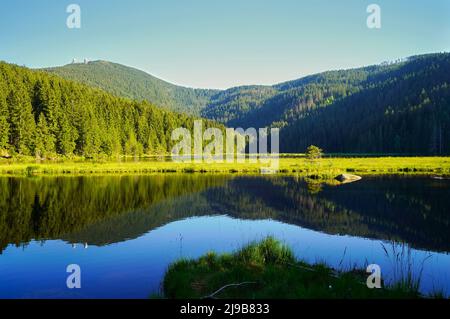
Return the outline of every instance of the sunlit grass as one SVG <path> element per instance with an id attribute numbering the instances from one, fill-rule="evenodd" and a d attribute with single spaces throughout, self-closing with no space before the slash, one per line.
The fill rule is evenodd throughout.
<path id="1" fill-rule="evenodd" d="M 417 287 L 404 285 L 400 286 L 385 287 L 381 289 L 369 289 L 365 282 L 368 275 L 364 270 L 353 269 L 346 272 L 337 272 L 324 264 L 310 264 L 297 260 L 290 249 L 273 238 L 270 237 L 259 243 L 253 243 L 232 254 L 225 254 L 221 255 L 211 252 L 195 260 L 180 260 L 169 266 L 164 279 L 162 296 L 175 299 L 194 298 L 245 298 L 256 299 L 277 298 L 286 299 L 327 298 L 415 298 L 420 297 Z"/>
<path id="2" fill-rule="evenodd" d="M 253 174 L 268 173 L 265 169 L 268 165 L 263 163 L 237 163 L 175 162 L 159 160 L 156 158 L 143 161 L 133 161 L 105 160 L 101 161 L 85 160 L 73 160 L 36 162 L 29 159 L 25 161 L 0 160 L 0 175 L 59 175 L 72 174 L 76 175 L 131 174 L 170 173 L 216 173 Z M 351 173 L 360 175 L 383 174 L 425 174 L 446 175 L 450 174 L 450 157 L 382 157 L 360 158 L 324 158 L 313 162 L 301 157 L 294 158 L 282 157 L 279 161 L 279 166 L 275 172 L 279 174 L 307 176 L 321 178 L 334 177 L 343 173 Z"/>

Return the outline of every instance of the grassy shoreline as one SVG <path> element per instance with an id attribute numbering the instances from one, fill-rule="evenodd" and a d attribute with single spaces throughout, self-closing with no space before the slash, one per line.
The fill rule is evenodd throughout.
<path id="1" fill-rule="evenodd" d="M 268 164 L 236 163 L 178 163 L 166 161 L 151 160 L 139 161 L 105 161 L 79 160 L 65 160 L 40 162 L 28 160 L 20 161 L 2 159 L 0 163 L 0 175 L 7 176 L 59 175 L 92 175 L 125 174 L 179 173 L 246 174 L 260 174 L 266 172 L 262 169 Z M 274 172 L 278 174 L 322 178 L 333 178 L 340 174 L 347 173 L 362 175 L 395 175 L 402 174 L 439 175 L 450 175 L 450 157 L 388 157 L 366 158 L 325 158 L 312 162 L 304 158 L 290 158 L 282 157 L 279 161 L 279 169 Z"/>
<path id="2" fill-rule="evenodd" d="M 347 271 L 338 272 L 323 264 L 310 264 L 297 260 L 291 250 L 274 239 L 270 237 L 258 243 L 253 243 L 232 254 L 218 255 L 212 252 L 195 260 L 179 260 L 169 266 L 163 281 L 163 291 L 160 297 L 174 299 L 197 299 L 210 298 L 243 299 L 298 299 L 321 298 L 355 299 L 388 298 L 418 298 L 422 297 L 418 290 L 418 282 L 402 281 L 389 286 L 382 285 L 382 289 L 369 289 L 365 283 L 369 274 L 363 269 L 354 269 Z"/>

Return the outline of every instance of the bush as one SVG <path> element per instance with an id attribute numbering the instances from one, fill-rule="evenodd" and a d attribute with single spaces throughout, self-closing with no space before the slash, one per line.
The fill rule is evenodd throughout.
<path id="1" fill-rule="evenodd" d="M 323 155 L 323 150 L 316 146 L 312 145 L 308 147 L 306 151 L 306 156 L 309 160 L 313 160 L 320 159 Z"/>

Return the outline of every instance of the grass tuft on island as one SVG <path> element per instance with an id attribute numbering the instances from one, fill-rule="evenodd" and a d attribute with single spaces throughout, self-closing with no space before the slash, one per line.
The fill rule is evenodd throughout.
<path id="1" fill-rule="evenodd" d="M 173 299 L 212 298 L 251 299 L 294 299 L 327 298 L 363 299 L 378 298 L 419 298 L 420 294 L 417 290 L 417 285 L 398 285 L 376 289 L 367 288 L 366 281 L 368 274 L 363 270 L 355 270 L 344 272 L 337 272 L 323 264 L 317 264 L 311 265 L 296 259 L 290 249 L 273 238 L 269 237 L 258 243 L 253 243 L 232 254 L 218 255 L 212 252 L 196 260 L 180 260 L 170 265 L 165 275 L 163 283 L 163 297 Z"/>
<path id="2" fill-rule="evenodd" d="M 29 158 L 19 159 L 0 159 L 0 175 L 13 176 L 58 175 L 95 175 L 118 174 L 143 174 L 166 173 L 205 173 L 228 174 L 256 174 L 267 173 L 264 169 L 265 164 L 241 163 L 207 163 L 173 162 L 169 160 L 160 160 L 156 158 L 133 161 L 129 159 L 113 160 L 89 160 L 80 158 L 74 159 L 62 159 L 51 161 L 34 161 Z M 285 175 L 294 175 L 322 179 L 329 179 L 347 173 L 361 175 L 410 175 L 414 174 L 446 176 L 450 175 L 450 157 L 378 157 L 364 158 L 360 157 L 350 158 L 323 158 L 312 161 L 305 158 L 291 157 L 281 157 L 279 161 L 279 167 L 274 173 Z"/>

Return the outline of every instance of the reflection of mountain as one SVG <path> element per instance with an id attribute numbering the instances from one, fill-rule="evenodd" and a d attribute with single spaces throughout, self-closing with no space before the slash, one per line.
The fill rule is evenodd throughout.
<path id="1" fill-rule="evenodd" d="M 184 195 L 155 204 L 147 208 L 112 217 L 101 222 L 90 225 L 79 231 L 64 236 L 64 239 L 74 243 L 87 242 L 91 245 L 104 245 L 112 243 L 136 238 L 154 229 L 174 221 L 181 220 L 190 217 L 209 215 L 213 213 L 205 198 L 198 193 Z"/>
<path id="2" fill-rule="evenodd" d="M 319 194 L 311 195 L 305 182 L 297 181 L 293 178 L 275 179 L 276 180 L 243 178 L 233 180 L 227 189 L 215 189 L 209 192 L 209 198 L 214 201 L 220 201 L 226 211 L 232 216 L 250 219 L 269 218 L 332 234 L 350 235 L 387 240 L 405 241 L 415 247 L 439 251 L 450 251 L 450 211 L 450 200 L 447 195 L 449 183 L 444 181 L 435 181 L 427 179 L 401 178 L 384 178 L 370 179 L 337 187 L 325 187 Z"/>
<path id="3" fill-rule="evenodd" d="M 86 242 L 92 245 L 103 245 L 138 237 L 147 232 L 171 222 L 189 217 L 222 214 L 245 219 L 272 219 L 332 234 L 345 234 L 372 238 L 402 240 L 416 247 L 439 251 L 450 251 L 449 212 L 450 201 L 445 194 L 449 182 L 409 178 L 401 179 L 368 179 L 357 183 L 334 187 L 324 186 L 322 192 L 312 195 L 305 182 L 293 178 L 197 176 L 193 175 L 167 175 L 163 176 L 34 179 L 0 179 L 0 247 L 4 247 L 9 243 L 22 244 L 34 239 L 62 239 L 72 242 Z"/>
<path id="4" fill-rule="evenodd" d="M 71 233 L 83 231 L 88 226 L 113 220 L 121 215 L 133 216 L 132 212 L 146 209 L 152 205 L 167 199 L 181 196 L 185 194 L 198 192 L 212 186 L 219 185 L 224 182 L 224 178 L 218 177 L 205 177 L 199 178 L 192 175 L 162 175 L 164 176 L 102 177 L 38 178 L 34 179 L 24 178 L 0 178 L 0 251 L 9 244 L 21 245 L 33 240 L 57 239 Z"/>

